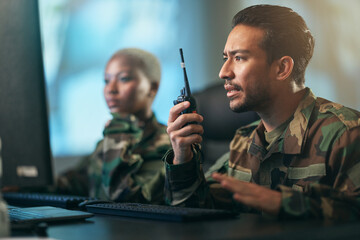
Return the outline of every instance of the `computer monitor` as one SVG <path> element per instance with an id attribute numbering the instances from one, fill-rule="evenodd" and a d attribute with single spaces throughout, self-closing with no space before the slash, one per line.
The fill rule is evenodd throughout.
<path id="1" fill-rule="evenodd" d="M 37 0 L 0 0 L 0 136 L 2 144 L 2 166 L 3 174 L 1 182 L 2 187 L 6 186 L 27 187 L 40 187 L 53 184 L 53 172 L 49 139 L 48 121 L 42 52 L 40 33 L 39 12 Z"/>

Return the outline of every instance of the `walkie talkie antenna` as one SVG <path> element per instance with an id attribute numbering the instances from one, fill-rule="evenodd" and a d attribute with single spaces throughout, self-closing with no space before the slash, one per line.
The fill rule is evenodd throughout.
<path id="1" fill-rule="evenodd" d="M 182 48 L 180 48 L 181 62 L 181 67 L 183 70 L 184 76 L 184 80 L 185 86 L 180 90 L 180 94 L 177 99 L 173 101 L 174 105 L 178 104 L 185 101 L 189 101 L 190 102 L 190 106 L 186 109 L 181 112 L 180 114 L 191 113 L 196 113 L 196 101 L 194 97 L 191 94 L 190 88 L 188 80 L 185 66 L 183 53 Z M 193 122 L 189 123 L 190 124 Z"/>
<path id="2" fill-rule="evenodd" d="M 191 93 L 188 80 L 185 66 L 184 58 L 182 48 L 178 49 L 180 50 L 181 62 L 181 68 L 183 69 L 184 77 L 184 81 L 185 85 L 184 90 L 185 88 L 185 95 L 190 97 Z"/>

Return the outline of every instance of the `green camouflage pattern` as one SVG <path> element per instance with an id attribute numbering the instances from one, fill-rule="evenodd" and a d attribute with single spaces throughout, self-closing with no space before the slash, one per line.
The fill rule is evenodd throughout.
<path id="1" fill-rule="evenodd" d="M 284 219 L 293 218 L 300 219 L 313 218 L 334 219 L 360 219 L 360 116 L 359 112 L 321 98 L 316 98 L 308 88 L 307 93 L 295 112 L 292 120 L 286 129 L 267 151 L 264 135 L 265 128 L 261 120 L 242 128 L 238 129 L 230 145 L 230 152 L 226 154 L 215 163 L 205 175 L 201 172 L 201 155 L 197 151 L 193 160 L 181 165 L 172 165 L 172 149 L 163 157 L 166 165 L 166 203 L 173 205 L 235 209 L 242 211 L 254 211 L 233 201 L 232 194 L 223 189 L 211 177 L 212 172 L 218 172 L 223 173 L 243 181 L 251 182 L 282 192 L 282 204 L 278 218 Z M 183 179 L 189 179 L 186 183 Z"/>
<path id="2" fill-rule="evenodd" d="M 164 175 L 164 166 L 161 158 L 171 146 L 169 138 L 166 132 L 166 126 L 159 124 L 154 114 L 151 119 L 144 123 L 139 121 L 132 115 L 123 117 L 117 114 L 113 114 L 113 118 L 103 131 L 104 138 L 98 143 L 94 152 L 90 155 L 84 158 L 75 168 L 68 171 L 59 177 L 57 181 L 57 192 L 65 194 L 72 194 L 88 196 L 108 200 L 123 202 L 163 203 Z"/>

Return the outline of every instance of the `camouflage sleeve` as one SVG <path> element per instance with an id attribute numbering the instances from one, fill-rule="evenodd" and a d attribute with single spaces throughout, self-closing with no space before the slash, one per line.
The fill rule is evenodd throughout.
<path id="1" fill-rule="evenodd" d="M 335 220 L 344 219 L 360 219 L 360 128 L 358 127 L 345 132 L 335 143 L 332 147 L 329 157 L 328 163 L 329 167 L 327 176 L 323 179 L 308 185 L 304 190 L 304 192 L 300 192 L 284 186 L 278 186 L 282 194 L 282 204 L 279 217 L 284 219 L 293 218 L 322 218 Z M 334 179 L 329 183 L 328 177 Z"/>
<path id="2" fill-rule="evenodd" d="M 214 208 L 231 208 L 233 203 L 232 198 L 232 194 L 220 187 L 220 185 L 211 178 L 211 173 L 216 171 L 219 172 L 226 172 L 229 154 L 226 154 L 218 160 L 216 164 L 212 166 L 206 174 L 207 178 L 205 178 L 201 164 L 202 156 L 198 149 L 193 149 L 194 155 L 192 160 L 183 164 L 175 165 L 172 164 L 173 157 L 173 150 L 169 150 L 163 158 L 166 168 L 165 195 L 166 203 L 170 205 L 191 207 Z"/>

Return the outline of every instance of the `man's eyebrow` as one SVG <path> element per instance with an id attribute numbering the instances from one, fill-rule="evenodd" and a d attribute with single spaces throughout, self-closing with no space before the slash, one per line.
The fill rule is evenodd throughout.
<path id="1" fill-rule="evenodd" d="M 249 50 L 239 49 L 235 50 L 231 51 L 230 50 L 229 55 L 235 55 L 236 53 L 249 54 L 250 52 Z M 224 52 L 223 51 L 223 56 L 227 56 L 228 54 Z"/>

